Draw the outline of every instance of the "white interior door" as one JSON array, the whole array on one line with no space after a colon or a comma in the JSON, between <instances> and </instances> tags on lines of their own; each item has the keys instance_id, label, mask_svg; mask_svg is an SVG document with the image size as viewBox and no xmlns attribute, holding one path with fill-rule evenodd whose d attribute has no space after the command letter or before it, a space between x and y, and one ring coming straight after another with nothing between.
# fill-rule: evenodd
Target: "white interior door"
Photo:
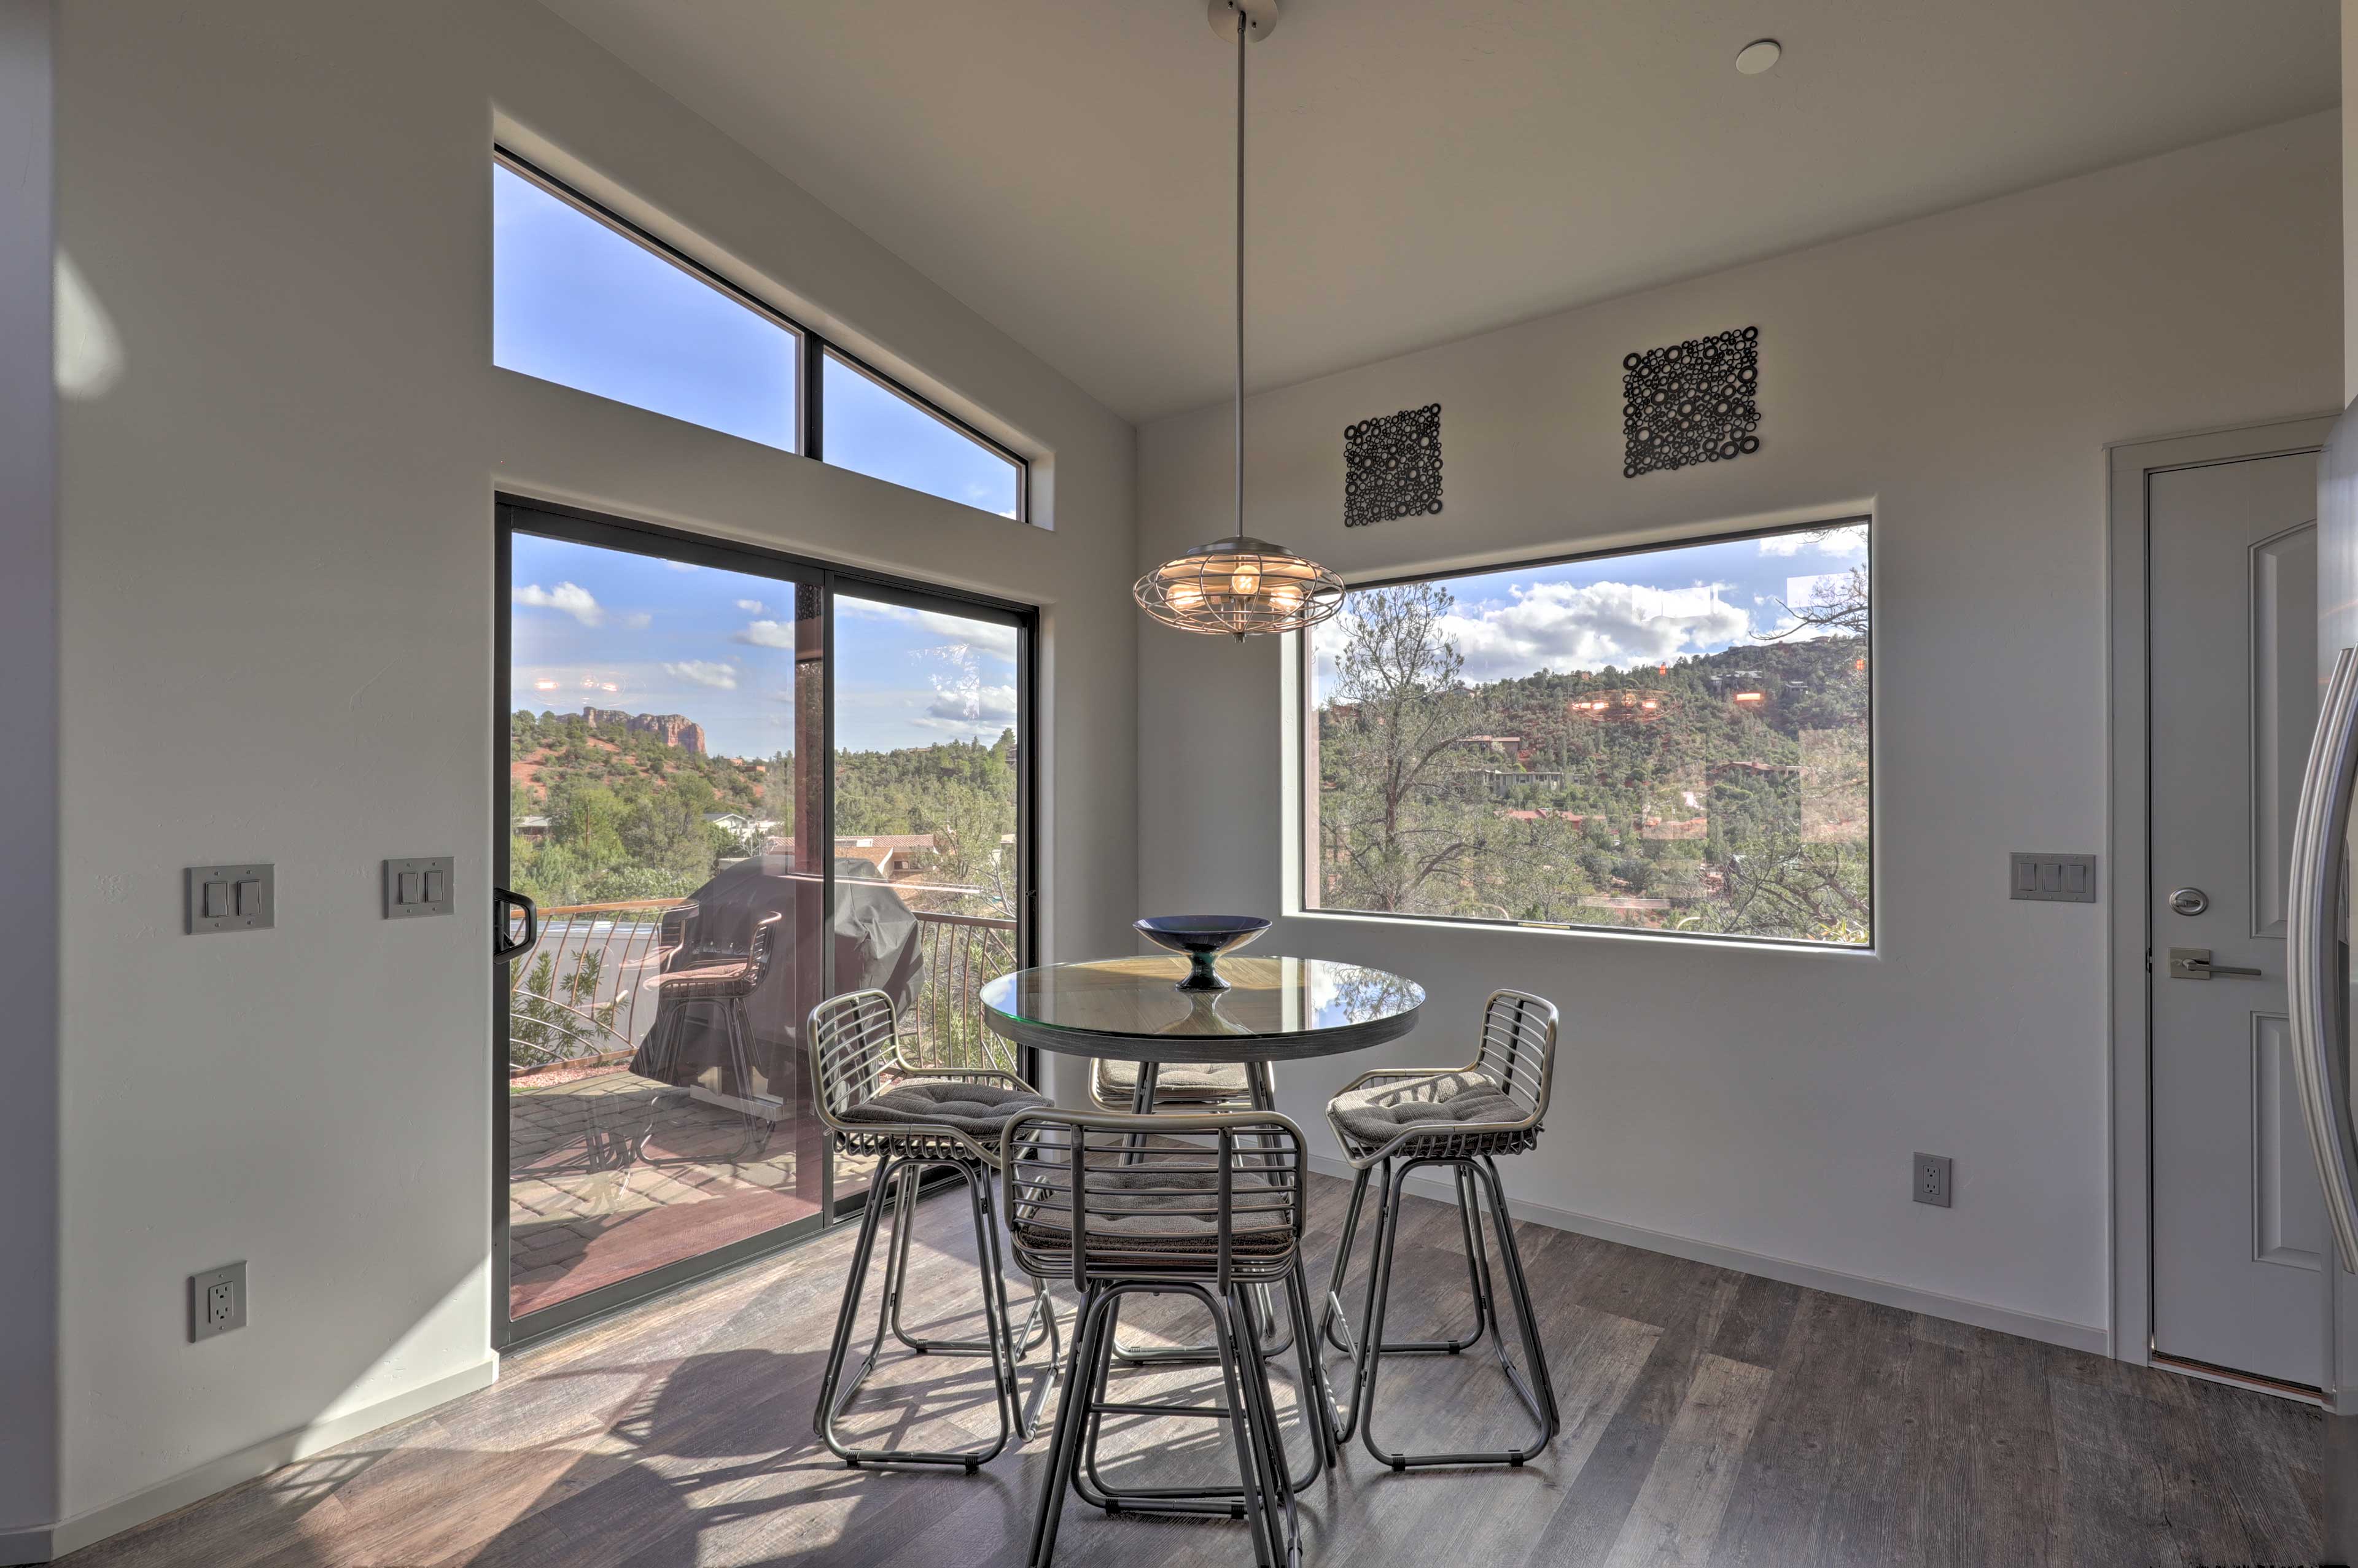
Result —
<instances>
[{"instance_id":1,"label":"white interior door","mask_svg":"<svg viewBox=\"0 0 2358 1568\"><path fill-rule=\"evenodd\" d=\"M2149 478L2152 1101L2154 1349L2165 1355L2300 1385L2321 1383L2323 1206L2299 1105L2287 1020L2285 914L2292 821L2317 701L2316 458L2305 453L2158 472ZM2170 962L2172 949L2207 950L2211 969Z\"/></svg>"}]
</instances>

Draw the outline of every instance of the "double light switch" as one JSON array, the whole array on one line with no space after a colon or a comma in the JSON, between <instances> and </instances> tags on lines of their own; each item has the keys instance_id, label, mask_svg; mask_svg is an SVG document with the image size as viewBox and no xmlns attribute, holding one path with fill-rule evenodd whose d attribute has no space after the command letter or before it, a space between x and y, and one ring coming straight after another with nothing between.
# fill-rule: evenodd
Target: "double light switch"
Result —
<instances>
[{"instance_id":1,"label":"double light switch","mask_svg":"<svg viewBox=\"0 0 2358 1568\"><path fill-rule=\"evenodd\" d=\"M188 930L191 934L211 934L243 930L272 928L275 925L275 868L267 863L189 868L186 874Z\"/></svg>"},{"instance_id":2,"label":"double light switch","mask_svg":"<svg viewBox=\"0 0 2358 1568\"><path fill-rule=\"evenodd\" d=\"M388 860L384 862L384 917L397 918L451 914L452 856Z\"/></svg>"}]
</instances>

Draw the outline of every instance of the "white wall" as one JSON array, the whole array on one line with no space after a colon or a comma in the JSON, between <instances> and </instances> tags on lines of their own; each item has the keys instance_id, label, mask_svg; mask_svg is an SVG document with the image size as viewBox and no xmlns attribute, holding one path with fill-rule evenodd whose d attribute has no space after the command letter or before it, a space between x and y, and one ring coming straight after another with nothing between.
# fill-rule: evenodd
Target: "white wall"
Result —
<instances>
[{"instance_id":1,"label":"white wall","mask_svg":"<svg viewBox=\"0 0 2358 1568\"><path fill-rule=\"evenodd\" d=\"M2105 911L2006 900L2008 849L2101 850L2105 842L2104 442L2331 409L2340 383L2340 180L2335 116L2328 114L1266 394L1249 405L1250 532L1298 546L1348 576L1519 557L1779 517L1876 514L1879 951L1873 957L1292 914L1261 946L1395 968L1432 993L1423 1027L1384 1059L1458 1061L1483 996L1506 984L1552 996L1565 1013L1556 1105L1541 1151L1513 1162L1515 1196L1594 1220L1944 1299L1953 1312L2087 1344L2109 1324ZM1141 629L1140 665L1141 902L1153 912L1213 907L1282 913L1281 648ZM1733 463L1623 480L1618 366L1626 351L1751 323L1761 328L1762 451ZM1443 406L1446 512L1347 532L1340 524L1344 425L1436 400ZM1227 411L1214 408L1141 431L1141 568L1227 528ZM1956 1157L1955 1207L1911 1205L1906 1173L1914 1149ZM1285 1108L1308 1122L1351 1062L1296 1070L1282 1081Z\"/></svg>"},{"instance_id":2,"label":"white wall","mask_svg":"<svg viewBox=\"0 0 2358 1568\"><path fill-rule=\"evenodd\" d=\"M284 1451L283 1435L354 1411L365 1422L487 1364L490 1304L489 913L494 487L516 489L1044 604L1042 855L1048 950L1102 950L1133 912L1133 432L1048 368L547 13L521 0L168 4L81 0L63 16L59 111L62 239L121 345L112 387L67 406L63 427L63 1037L62 1512L116 1525L177 1494ZM495 113L611 179L886 359L913 364L1044 452L1055 532L1027 527L489 366L489 148ZM195 940L181 935L180 868L245 857L276 862L276 930ZM460 914L391 925L377 917L381 857L456 852ZM251 1326L200 1346L184 1343L183 1277L239 1257L251 1261Z\"/></svg>"}]
</instances>

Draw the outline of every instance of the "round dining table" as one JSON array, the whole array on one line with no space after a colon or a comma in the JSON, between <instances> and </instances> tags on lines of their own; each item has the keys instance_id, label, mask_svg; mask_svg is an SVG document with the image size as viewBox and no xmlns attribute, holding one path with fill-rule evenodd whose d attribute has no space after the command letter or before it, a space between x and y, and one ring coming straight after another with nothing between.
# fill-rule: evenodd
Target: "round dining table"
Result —
<instances>
[{"instance_id":1,"label":"round dining table","mask_svg":"<svg viewBox=\"0 0 2358 1568\"><path fill-rule=\"evenodd\" d=\"M990 1030L1019 1045L1066 1055L1133 1061L1139 1065L1131 1109L1141 1116L1153 1110L1158 1070L1166 1065L1243 1064L1254 1108L1276 1111L1272 1065L1343 1054L1395 1040L1413 1028L1426 996L1417 982L1388 971L1331 960L1230 956L1217 967L1230 989L1220 991L1178 989L1191 967L1182 956L1151 956L1069 963L1022 969L990 979L979 991L982 1014ZM1285 1491L1296 1492L1325 1465L1339 1463L1342 1424L1314 1346L1301 1346L1302 1371L1317 1420L1310 1471L1302 1476L1283 1475ZM1208 1346L1158 1351L1123 1348L1116 1342L1119 1359L1134 1364L1206 1359ZM1307 1323L1310 1292L1298 1257L1289 1282ZM1264 1321L1273 1336L1282 1324L1262 1286Z\"/></svg>"},{"instance_id":2,"label":"round dining table","mask_svg":"<svg viewBox=\"0 0 2358 1568\"><path fill-rule=\"evenodd\" d=\"M1324 959L1228 956L1217 968L1231 988L1223 991L1180 990L1176 984L1190 972L1186 957L1157 955L1043 966L1000 976L981 988L979 1001L987 1026L1015 1044L1059 1054L1131 1061L1140 1065L1132 1108L1141 1114L1152 1110L1158 1070L1165 1065L1243 1064L1255 1108L1275 1110L1272 1065L1350 1053L1395 1040L1413 1028L1426 997L1415 981L1380 969Z\"/></svg>"}]
</instances>

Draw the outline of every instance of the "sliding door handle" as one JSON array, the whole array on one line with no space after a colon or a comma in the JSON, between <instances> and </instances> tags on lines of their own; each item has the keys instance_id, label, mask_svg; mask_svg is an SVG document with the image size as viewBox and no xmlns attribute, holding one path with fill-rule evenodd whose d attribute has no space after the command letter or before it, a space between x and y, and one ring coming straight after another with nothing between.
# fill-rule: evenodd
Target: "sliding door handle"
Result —
<instances>
[{"instance_id":1,"label":"sliding door handle","mask_svg":"<svg viewBox=\"0 0 2358 1568\"><path fill-rule=\"evenodd\" d=\"M493 956L495 962L506 962L525 957L536 946L540 935L536 905L532 898L507 889L495 887L492 891L494 922L493 937ZM509 934L514 928L514 915L520 912L525 922L521 938L511 939Z\"/></svg>"}]
</instances>

